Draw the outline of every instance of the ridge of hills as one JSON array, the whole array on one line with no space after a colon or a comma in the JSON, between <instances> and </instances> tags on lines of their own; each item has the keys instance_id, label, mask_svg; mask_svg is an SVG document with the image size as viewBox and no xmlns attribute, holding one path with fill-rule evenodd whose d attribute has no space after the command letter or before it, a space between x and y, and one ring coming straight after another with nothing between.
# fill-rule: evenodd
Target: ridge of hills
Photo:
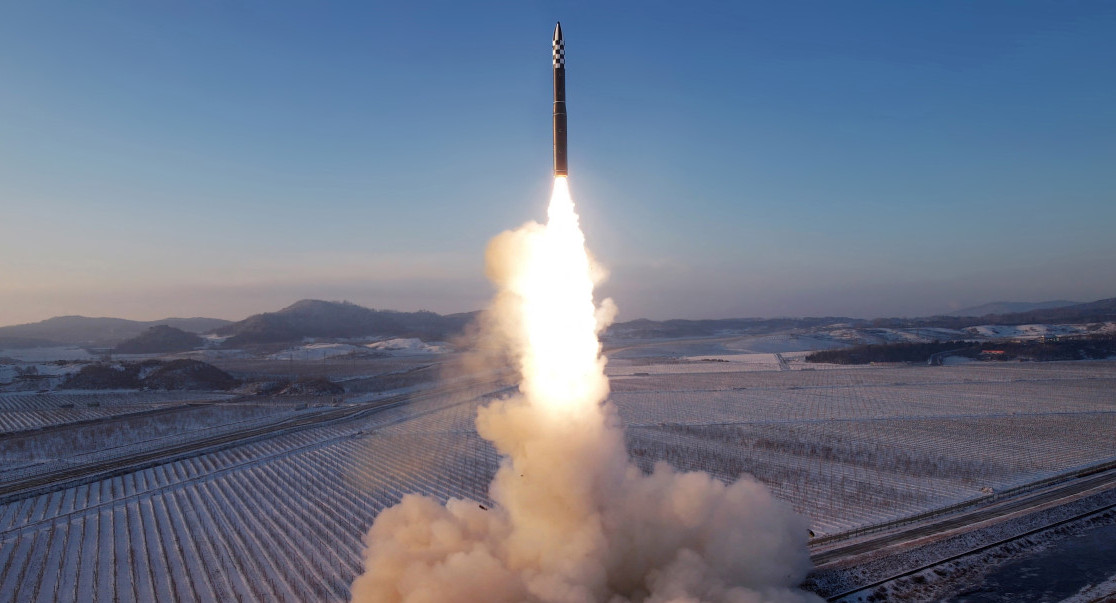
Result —
<instances>
[{"instance_id":1,"label":"ridge of hills","mask_svg":"<svg viewBox=\"0 0 1116 603\"><path fill-rule=\"evenodd\" d=\"M194 350L202 346L205 341L202 337L196 334L163 324L159 324L149 328L137 336L119 343L115 348L115 353L134 354L171 353Z\"/></svg>"},{"instance_id":2,"label":"ridge of hills","mask_svg":"<svg viewBox=\"0 0 1116 603\"><path fill-rule=\"evenodd\" d=\"M1111 322L1116 320L1116 298L1105 298L1097 301L1066 306L1000 314L989 314L981 316L936 316L917 318L888 318L874 319L861 323L874 327L936 327L958 329L974 326L987 325L1003 325L1087 323Z\"/></svg>"},{"instance_id":3,"label":"ridge of hills","mask_svg":"<svg viewBox=\"0 0 1116 603\"><path fill-rule=\"evenodd\" d=\"M68 345L75 345L91 347L111 347L122 341L136 337L151 327L164 325L192 333L205 333L230 322L226 320L200 317L186 318L170 318L152 321L135 321L126 319L105 317L60 316L33 323L0 327L0 347L38 347Z\"/></svg>"},{"instance_id":4,"label":"ridge of hills","mask_svg":"<svg viewBox=\"0 0 1116 603\"><path fill-rule=\"evenodd\" d=\"M947 316L966 317L976 317L990 315L999 315L1067 307L1081 304L1082 302L1063 300L1053 300L1040 302L1012 302L998 301L961 309L943 314Z\"/></svg>"},{"instance_id":5,"label":"ridge of hills","mask_svg":"<svg viewBox=\"0 0 1116 603\"><path fill-rule=\"evenodd\" d=\"M151 328L163 325L184 332L182 337L163 328L148 336L175 334L182 341L189 334L209 333L224 337L223 347L299 342L306 338L340 339L370 337L417 338L428 341L448 340L461 333L479 312L443 315L427 311L410 312L372 309L348 302L304 299L278 311L256 314L237 322L208 318L174 318L157 321L134 321L116 318L57 317L35 323L0 327L0 348L59 346L111 347L143 335ZM829 326L912 328L936 327L954 329L985 325L1007 325L1116 322L1116 297L1092 302L1052 307L1033 307L1025 311L968 316L946 315L910 318L788 317L687 320L679 319L658 321L639 319L614 324L606 332L610 338L641 338L703 337L723 334L748 333L761 334L783 330ZM1013 308L1011 303L997 302L974 308Z\"/></svg>"},{"instance_id":6,"label":"ridge of hills","mask_svg":"<svg viewBox=\"0 0 1116 603\"><path fill-rule=\"evenodd\" d=\"M842 317L762 318L686 320L680 319L660 321L641 319L614 324L606 331L609 335L625 338L651 338L696 337L741 333L761 334L794 328L811 328L842 324L853 327L912 328L938 328L957 329L985 325L1003 325L1008 326L1049 323L1095 323L1116 321L1116 297L1064 306L1037 308L1024 311L976 316L943 315L911 318L898 317L869 319ZM1004 302L985 305L994 308Z\"/></svg>"},{"instance_id":7,"label":"ridge of hills","mask_svg":"<svg viewBox=\"0 0 1116 603\"><path fill-rule=\"evenodd\" d=\"M337 302L305 299L275 312L257 314L240 321L222 326L214 330L214 334L227 337L223 347L239 347L245 345L299 341L306 337L327 338L355 338L372 336L420 338L427 341L447 339L462 332L467 324L476 316L477 312L442 315L428 311L407 312L371 309L348 302Z\"/></svg>"}]
</instances>

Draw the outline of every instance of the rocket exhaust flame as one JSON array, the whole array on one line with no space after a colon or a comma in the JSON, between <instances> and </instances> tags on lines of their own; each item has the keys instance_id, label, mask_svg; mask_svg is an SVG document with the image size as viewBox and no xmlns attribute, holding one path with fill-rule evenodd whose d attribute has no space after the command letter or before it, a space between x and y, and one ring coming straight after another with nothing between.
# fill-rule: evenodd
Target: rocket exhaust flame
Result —
<instances>
[{"instance_id":1,"label":"rocket exhaust flame","mask_svg":"<svg viewBox=\"0 0 1116 603\"><path fill-rule=\"evenodd\" d=\"M592 291L605 275L589 255L564 174L556 178L546 225L533 222L494 237L486 251L486 270L498 290L485 321L519 362L520 393L479 409L476 424L479 435L496 445L502 462L488 490L496 506L486 509L474 501L451 499L444 506L429 498L410 494L378 515L365 539L365 572L352 584L352 600L363 603L514 603L522 601L564 603L770 602L821 601L816 596L796 589L810 567L805 541L808 525L749 476L727 485L703 473L679 473L660 461L648 475L629 460L616 410L606 401L609 389L598 335L616 314L611 299L595 304Z\"/></svg>"},{"instance_id":2,"label":"rocket exhaust flame","mask_svg":"<svg viewBox=\"0 0 1116 603\"><path fill-rule=\"evenodd\" d=\"M565 177L557 177L555 181L546 228L540 232L526 259L533 269L521 272L509 283L510 289L520 299L523 329L526 339L522 357L523 380L520 387L524 394L556 412L573 413L578 401L593 397L592 391L608 388L603 382L603 359L599 358L600 346L597 336L597 320L593 297L592 269Z\"/></svg>"}]
</instances>

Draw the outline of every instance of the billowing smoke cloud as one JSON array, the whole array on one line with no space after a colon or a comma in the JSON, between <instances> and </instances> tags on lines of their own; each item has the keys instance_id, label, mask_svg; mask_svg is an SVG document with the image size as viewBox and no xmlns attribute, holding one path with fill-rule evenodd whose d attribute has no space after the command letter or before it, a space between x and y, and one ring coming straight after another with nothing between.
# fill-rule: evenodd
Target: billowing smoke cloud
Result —
<instances>
[{"instance_id":1,"label":"billowing smoke cloud","mask_svg":"<svg viewBox=\"0 0 1116 603\"><path fill-rule=\"evenodd\" d=\"M610 300L595 306L592 289L604 276L588 256L564 177L557 179L546 226L533 223L496 237L489 245L486 266L499 292L486 318L488 334L501 340L517 360L521 373L520 394L489 405L478 412L477 429L504 456L489 491L496 507L484 510L476 501L451 500L445 505L421 496L406 496L399 505L381 512L366 537L365 571L352 585L353 600L362 603L521 602L782 602L819 600L813 595L796 589L809 570L805 521L773 497L765 487L747 476L728 486L704 473L680 473L660 462L649 476L629 461L616 409L605 402L609 391L598 335L616 313Z\"/></svg>"}]
</instances>

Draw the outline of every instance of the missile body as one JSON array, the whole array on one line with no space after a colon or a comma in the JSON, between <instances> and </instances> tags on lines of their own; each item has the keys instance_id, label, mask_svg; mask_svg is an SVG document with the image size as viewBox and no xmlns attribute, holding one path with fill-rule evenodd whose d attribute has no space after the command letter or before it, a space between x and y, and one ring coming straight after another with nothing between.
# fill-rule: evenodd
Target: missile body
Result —
<instances>
[{"instance_id":1,"label":"missile body","mask_svg":"<svg viewBox=\"0 0 1116 603\"><path fill-rule=\"evenodd\" d=\"M567 123L565 89L565 57L564 42L560 22L555 27L553 38L553 147L554 176L564 176L568 175L567 158Z\"/></svg>"}]
</instances>

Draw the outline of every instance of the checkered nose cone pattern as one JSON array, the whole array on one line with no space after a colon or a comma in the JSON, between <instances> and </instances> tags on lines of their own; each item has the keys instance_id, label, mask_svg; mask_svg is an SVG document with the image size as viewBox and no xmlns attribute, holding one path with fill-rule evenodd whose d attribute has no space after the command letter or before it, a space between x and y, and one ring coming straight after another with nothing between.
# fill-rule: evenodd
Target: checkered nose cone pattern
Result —
<instances>
[{"instance_id":1,"label":"checkered nose cone pattern","mask_svg":"<svg viewBox=\"0 0 1116 603\"><path fill-rule=\"evenodd\" d=\"M553 64L554 68L564 68L564 40L554 40L553 45Z\"/></svg>"}]
</instances>

